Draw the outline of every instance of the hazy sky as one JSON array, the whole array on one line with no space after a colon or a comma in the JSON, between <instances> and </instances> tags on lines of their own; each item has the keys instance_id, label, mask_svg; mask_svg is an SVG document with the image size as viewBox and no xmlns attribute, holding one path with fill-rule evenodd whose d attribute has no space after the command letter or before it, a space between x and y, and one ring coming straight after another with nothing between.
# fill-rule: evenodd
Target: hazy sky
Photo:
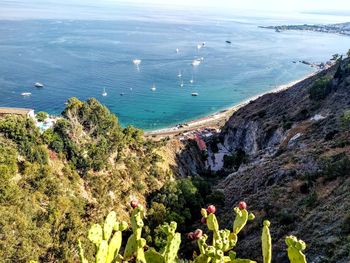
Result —
<instances>
[{"instance_id":1,"label":"hazy sky","mask_svg":"<svg viewBox=\"0 0 350 263\"><path fill-rule=\"evenodd\" d=\"M350 10L350 0L178 0L174 1L160 0L105 0L103 1L116 2L130 2L142 4L149 3L161 5L165 5L170 6L174 4L177 5L188 6L209 7L237 9L258 10L281 11L315 11L340 10L338 11L346 10Z\"/></svg>"},{"instance_id":2,"label":"hazy sky","mask_svg":"<svg viewBox=\"0 0 350 263\"><path fill-rule=\"evenodd\" d=\"M288 15L301 12L320 12L330 14L338 15L340 22L349 21L350 11L350 0L0 0L0 19L12 19L65 18L72 19L87 18L106 19L118 17L125 15L136 9L140 10L144 10L142 14L147 15L155 14L157 10L177 10L178 14L190 13L195 15L207 11L220 15L229 14L247 14L251 15L255 12L265 14L271 12L280 15ZM164 12L170 14L174 14L177 12Z\"/></svg>"}]
</instances>

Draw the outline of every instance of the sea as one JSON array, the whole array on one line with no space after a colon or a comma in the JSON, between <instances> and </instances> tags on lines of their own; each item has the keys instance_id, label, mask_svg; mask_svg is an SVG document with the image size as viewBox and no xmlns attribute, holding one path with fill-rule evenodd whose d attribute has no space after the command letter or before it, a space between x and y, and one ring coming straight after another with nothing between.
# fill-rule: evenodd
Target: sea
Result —
<instances>
[{"instance_id":1,"label":"sea","mask_svg":"<svg viewBox=\"0 0 350 263\"><path fill-rule=\"evenodd\" d=\"M59 16L52 7L46 9L24 5L17 6L21 1L3 1L0 8L0 107L25 107L58 115L64 110L66 100L74 96L82 100L96 98L118 116L120 122L123 126L132 125L147 130L160 129L203 117L235 105L249 98L305 76L318 70L299 62L303 60L314 63L327 62L335 53L344 54L350 47L350 37L335 34L295 31L276 32L259 26L288 24L331 23L350 21L349 17L320 14L255 14L238 12L212 13L206 11L161 9L123 5L115 8L97 9L92 6L75 16L71 8L60 7ZM43 88L33 87L36 82L44 84ZM132 61L136 59L142 60L138 66ZM20 96L24 92L30 92L32 96ZM199 61L197 66L191 65L194 60ZM105 90L108 96L101 96Z\"/></svg>"}]
</instances>

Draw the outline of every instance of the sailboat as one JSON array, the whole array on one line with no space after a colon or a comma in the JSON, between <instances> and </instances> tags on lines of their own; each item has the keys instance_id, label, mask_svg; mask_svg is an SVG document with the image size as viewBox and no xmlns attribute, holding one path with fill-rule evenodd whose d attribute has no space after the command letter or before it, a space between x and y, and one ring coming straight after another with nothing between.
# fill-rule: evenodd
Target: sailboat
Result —
<instances>
[{"instance_id":1,"label":"sailboat","mask_svg":"<svg viewBox=\"0 0 350 263\"><path fill-rule=\"evenodd\" d=\"M192 84L194 83L194 80L193 75L192 73L192 77L189 82Z\"/></svg>"},{"instance_id":2,"label":"sailboat","mask_svg":"<svg viewBox=\"0 0 350 263\"><path fill-rule=\"evenodd\" d=\"M182 77L181 71L180 70L177 76L180 78Z\"/></svg>"},{"instance_id":3,"label":"sailboat","mask_svg":"<svg viewBox=\"0 0 350 263\"><path fill-rule=\"evenodd\" d=\"M152 91L156 91L156 87L154 83L153 86L151 88Z\"/></svg>"},{"instance_id":4,"label":"sailboat","mask_svg":"<svg viewBox=\"0 0 350 263\"><path fill-rule=\"evenodd\" d=\"M180 86L181 87L185 86L184 85L183 81L181 81Z\"/></svg>"},{"instance_id":5,"label":"sailboat","mask_svg":"<svg viewBox=\"0 0 350 263\"><path fill-rule=\"evenodd\" d=\"M139 59L133 59L133 61L132 61L134 65L139 66L141 64L141 60Z\"/></svg>"},{"instance_id":6,"label":"sailboat","mask_svg":"<svg viewBox=\"0 0 350 263\"><path fill-rule=\"evenodd\" d=\"M104 87L103 91L102 96L105 96L103 97L107 96L107 93Z\"/></svg>"}]
</instances>

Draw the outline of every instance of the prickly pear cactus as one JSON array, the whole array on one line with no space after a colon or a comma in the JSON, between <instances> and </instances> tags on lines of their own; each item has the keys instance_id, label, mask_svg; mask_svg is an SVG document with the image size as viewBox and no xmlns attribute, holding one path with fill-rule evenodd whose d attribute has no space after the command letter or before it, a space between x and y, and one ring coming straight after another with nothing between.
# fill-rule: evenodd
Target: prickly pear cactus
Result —
<instances>
[{"instance_id":1,"label":"prickly pear cactus","mask_svg":"<svg viewBox=\"0 0 350 263\"><path fill-rule=\"evenodd\" d=\"M235 206L234 211L236 213L236 217L233 224L233 233L237 234L236 235L243 229L246 224L248 220L252 220L255 218L254 214L250 213L250 215L246 209L241 209Z\"/></svg>"},{"instance_id":2,"label":"prickly pear cactus","mask_svg":"<svg viewBox=\"0 0 350 263\"><path fill-rule=\"evenodd\" d=\"M132 212L131 219L131 224L133 232L133 233L129 238L126 245L124 253L124 260L128 261L134 257L135 257L137 262L146 262L145 256L144 253L144 247L146 243L145 239L141 238L142 230L142 229L144 225L143 219L144 215L144 210L143 208L140 204L139 206L135 208Z\"/></svg>"},{"instance_id":3,"label":"prickly pear cactus","mask_svg":"<svg viewBox=\"0 0 350 263\"><path fill-rule=\"evenodd\" d=\"M197 241L199 248L201 254L195 259L195 263L207 263L211 262L218 263L225 262L248 263L252 263L256 262L248 259L242 259L236 258L236 253L231 250L235 247L238 238L237 235L242 228L244 227L248 220L254 219L254 215L249 213L245 208L240 209L239 207L235 208L236 218L234 223L232 233L229 229L220 230L219 225L215 213L216 209L213 205L209 205L207 209L201 209L201 213L203 217L201 222L206 223L209 230L213 231L213 241L210 247L206 242L209 236L205 235L200 236ZM225 255L226 252L229 255Z\"/></svg>"},{"instance_id":4,"label":"prickly pear cactus","mask_svg":"<svg viewBox=\"0 0 350 263\"><path fill-rule=\"evenodd\" d=\"M167 234L167 243L163 254L164 258L165 263L172 263L176 261L177 256L181 241L181 237L180 233L176 233L177 226L177 222L171 222L168 226L168 224L163 225L164 232Z\"/></svg>"},{"instance_id":5,"label":"prickly pear cactus","mask_svg":"<svg viewBox=\"0 0 350 263\"><path fill-rule=\"evenodd\" d=\"M262 242L262 246L263 260L264 263L271 263L272 255L272 246L271 237L269 229L270 223L267 219L263 223L263 229L261 238Z\"/></svg>"},{"instance_id":6,"label":"prickly pear cactus","mask_svg":"<svg viewBox=\"0 0 350 263\"><path fill-rule=\"evenodd\" d=\"M84 251L83 251L80 239L78 239L78 243L79 255L81 262L82 263L88 263L88 262L84 255ZM29 262L32 263L34 262Z\"/></svg>"},{"instance_id":7,"label":"prickly pear cactus","mask_svg":"<svg viewBox=\"0 0 350 263\"><path fill-rule=\"evenodd\" d=\"M127 227L127 222L122 222L120 223L116 221L116 215L113 211L108 214L102 227L98 224L94 224L89 230L88 234L88 238L91 242L95 244L97 251L95 258L96 263L109 263L114 262L117 258L120 259L121 257L118 253L120 249L122 242L122 233ZM89 263L84 256L84 252L82 248L80 240L79 239L78 244L80 259L82 263Z\"/></svg>"},{"instance_id":8,"label":"prickly pear cactus","mask_svg":"<svg viewBox=\"0 0 350 263\"><path fill-rule=\"evenodd\" d=\"M288 248L287 249L288 255L290 262L291 263L307 263L306 258L302 251L305 250L306 246L305 242L301 240L299 240L294 236L287 236L285 240L285 242Z\"/></svg>"}]
</instances>

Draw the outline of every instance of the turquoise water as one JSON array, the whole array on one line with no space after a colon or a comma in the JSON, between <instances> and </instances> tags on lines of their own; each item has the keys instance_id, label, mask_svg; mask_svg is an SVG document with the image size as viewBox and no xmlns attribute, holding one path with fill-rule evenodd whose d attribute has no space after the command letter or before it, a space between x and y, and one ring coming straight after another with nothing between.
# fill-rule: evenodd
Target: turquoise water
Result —
<instances>
[{"instance_id":1,"label":"turquoise water","mask_svg":"<svg viewBox=\"0 0 350 263\"><path fill-rule=\"evenodd\" d=\"M300 78L313 71L311 67L291 61L305 60L315 62L325 62L335 53L345 53L350 47L350 38L338 35L304 32L289 32L277 33L271 30L261 29L257 25L284 24L295 21L288 19L266 19L244 17L244 19L210 18L201 15L171 18L159 15L155 17L149 16L123 18L111 20L34 19L18 20L0 20L0 106L30 107L38 111L44 110L52 114L58 114L63 110L65 101L73 96L83 100L92 97L97 98L119 117L120 122L124 125L131 124L147 130L161 128L204 116L236 104L250 97L272 89L277 85L286 83ZM196 68L191 65L192 60L203 57L202 63ZM46 84L42 90L32 87L35 81ZM138 69L131 61L136 58L143 60ZM32 92L32 97L21 97L21 92ZM184 86L180 87L179 71L181 71ZM198 50L197 45L205 41L205 46ZM101 94L104 88L108 94L105 98ZM197 97L190 96L192 92L200 93ZM154 83L156 91L150 90ZM229 39L233 44L224 43ZM194 83L189 82L193 77Z\"/></svg>"}]
</instances>

